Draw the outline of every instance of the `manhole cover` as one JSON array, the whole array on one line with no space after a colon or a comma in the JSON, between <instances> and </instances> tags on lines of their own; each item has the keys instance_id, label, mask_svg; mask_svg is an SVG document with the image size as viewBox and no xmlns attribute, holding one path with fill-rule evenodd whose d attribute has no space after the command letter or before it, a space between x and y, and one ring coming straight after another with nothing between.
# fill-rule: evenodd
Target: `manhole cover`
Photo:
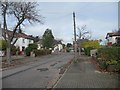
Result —
<instances>
[{"instance_id":1,"label":"manhole cover","mask_svg":"<svg viewBox=\"0 0 120 90\"><path fill-rule=\"evenodd\" d=\"M46 68L39 68L41 69L36 69L40 71L46 71L50 69Z\"/></svg>"}]
</instances>

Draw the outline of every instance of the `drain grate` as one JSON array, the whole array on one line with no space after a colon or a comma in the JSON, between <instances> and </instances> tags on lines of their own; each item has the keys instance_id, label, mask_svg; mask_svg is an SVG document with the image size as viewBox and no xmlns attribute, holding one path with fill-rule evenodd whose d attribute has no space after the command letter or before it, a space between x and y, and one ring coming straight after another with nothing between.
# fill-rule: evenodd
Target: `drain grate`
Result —
<instances>
[{"instance_id":1,"label":"drain grate","mask_svg":"<svg viewBox=\"0 0 120 90\"><path fill-rule=\"evenodd\" d=\"M46 71L50 69L47 68L39 68L41 69L36 69L38 70L42 72L42 71Z\"/></svg>"}]
</instances>

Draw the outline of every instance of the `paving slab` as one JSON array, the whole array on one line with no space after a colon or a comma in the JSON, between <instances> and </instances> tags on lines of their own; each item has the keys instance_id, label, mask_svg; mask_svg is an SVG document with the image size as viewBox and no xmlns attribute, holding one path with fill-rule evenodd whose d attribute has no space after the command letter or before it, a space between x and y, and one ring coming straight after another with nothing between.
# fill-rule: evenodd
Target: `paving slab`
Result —
<instances>
[{"instance_id":1,"label":"paving slab","mask_svg":"<svg viewBox=\"0 0 120 90\"><path fill-rule=\"evenodd\" d=\"M78 62L79 63L73 63L64 75L57 84L54 88L120 88L120 82L119 77L115 75L111 75L108 73L104 73L97 70L95 66L91 61L91 58L86 56L81 56Z\"/></svg>"}]
</instances>

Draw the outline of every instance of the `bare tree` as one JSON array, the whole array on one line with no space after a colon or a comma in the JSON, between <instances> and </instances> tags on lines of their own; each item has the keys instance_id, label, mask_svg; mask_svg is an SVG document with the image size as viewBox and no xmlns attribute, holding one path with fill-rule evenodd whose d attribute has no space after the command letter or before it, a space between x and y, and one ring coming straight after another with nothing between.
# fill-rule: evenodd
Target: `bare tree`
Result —
<instances>
[{"instance_id":1,"label":"bare tree","mask_svg":"<svg viewBox=\"0 0 120 90\"><path fill-rule=\"evenodd\" d=\"M81 40L86 39L90 39L91 37L91 32L87 30L86 29L86 25L81 26L83 27L77 27L78 31L78 35L77 36L79 37L78 42L79 46L78 44L79 55L81 55L81 44L83 41Z\"/></svg>"},{"instance_id":2,"label":"bare tree","mask_svg":"<svg viewBox=\"0 0 120 90\"><path fill-rule=\"evenodd\" d=\"M83 27L77 27L78 31L78 35L76 35L80 38L78 39L90 39L91 37L91 32L87 30L86 29L86 25L81 26Z\"/></svg>"},{"instance_id":3,"label":"bare tree","mask_svg":"<svg viewBox=\"0 0 120 90\"><path fill-rule=\"evenodd\" d=\"M42 20L42 16L40 15L39 14L36 8L37 4L36 2L0 2L0 5L2 13L1 13L3 20L3 33L2 35L5 39L7 43L7 60L10 65L11 59L11 54L10 56L11 51L11 47L15 44L18 39L17 37L16 35L15 37L16 33L20 33L21 31L21 27L20 27L23 23L28 21L30 23L37 22L43 24ZM16 23L12 31L13 31L10 35L8 28L9 24L8 26L8 22L7 17L10 16L14 16L12 17L16 18ZM14 41L12 40L15 39ZM12 41L12 45L11 43Z\"/></svg>"}]
</instances>

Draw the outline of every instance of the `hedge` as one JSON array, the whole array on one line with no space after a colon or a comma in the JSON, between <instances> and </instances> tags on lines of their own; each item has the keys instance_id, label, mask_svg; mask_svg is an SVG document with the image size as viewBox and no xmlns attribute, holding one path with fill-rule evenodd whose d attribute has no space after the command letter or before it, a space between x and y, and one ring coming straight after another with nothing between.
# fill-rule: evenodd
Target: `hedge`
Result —
<instances>
[{"instance_id":1,"label":"hedge","mask_svg":"<svg viewBox=\"0 0 120 90\"><path fill-rule=\"evenodd\" d=\"M26 56L30 56L31 50L30 46L29 48L28 46L25 50Z\"/></svg>"},{"instance_id":2,"label":"hedge","mask_svg":"<svg viewBox=\"0 0 120 90\"><path fill-rule=\"evenodd\" d=\"M90 56L90 50L95 49L92 47L86 47L88 48L84 48L85 52L85 56L86 55Z\"/></svg>"},{"instance_id":3,"label":"hedge","mask_svg":"<svg viewBox=\"0 0 120 90\"><path fill-rule=\"evenodd\" d=\"M107 48L102 48L98 49L98 57L103 58L101 59L105 61L118 60L116 61L120 60L120 47L105 47Z\"/></svg>"},{"instance_id":4,"label":"hedge","mask_svg":"<svg viewBox=\"0 0 120 90\"><path fill-rule=\"evenodd\" d=\"M26 56L30 56L30 53L35 50L37 50L37 46L38 48L37 44L33 43L34 44L29 44L27 48L25 50Z\"/></svg>"},{"instance_id":5,"label":"hedge","mask_svg":"<svg viewBox=\"0 0 120 90\"><path fill-rule=\"evenodd\" d=\"M51 54L52 51L47 49L43 49L45 50L36 50L34 51L35 55L35 56L39 56Z\"/></svg>"},{"instance_id":6,"label":"hedge","mask_svg":"<svg viewBox=\"0 0 120 90\"><path fill-rule=\"evenodd\" d=\"M105 63L107 66L112 65L116 65L116 66L120 71L120 47L106 47L98 49L98 54L97 58L101 58L101 59L97 61L101 62L105 62Z\"/></svg>"}]
</instances>

